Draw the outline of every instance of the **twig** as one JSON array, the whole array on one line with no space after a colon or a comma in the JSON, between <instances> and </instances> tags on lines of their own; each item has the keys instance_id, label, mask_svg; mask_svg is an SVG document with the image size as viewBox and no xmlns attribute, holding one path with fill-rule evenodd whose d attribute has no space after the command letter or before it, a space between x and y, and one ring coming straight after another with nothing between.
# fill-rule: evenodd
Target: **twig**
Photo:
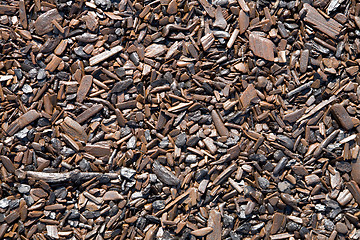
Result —
<instances>
[{"instance_id":1,"label":"twig","mask_svg":"<svg viewBox=\"0 0 360 240\"><path fill-rule=\"evenodd\" d=\"M49 183L55 183L64 182L72 180L88 180L95 177L105 176L111 178L109 179L114 179L118 178L119 174L115 173L109 173L87 172L81 172L78 170L74 170L74 171L63 173L51 173L41 172L29 171L25 171L27 177L29 177L33 178L37 180L42 180Z\"/></svg>"}]
</instances>

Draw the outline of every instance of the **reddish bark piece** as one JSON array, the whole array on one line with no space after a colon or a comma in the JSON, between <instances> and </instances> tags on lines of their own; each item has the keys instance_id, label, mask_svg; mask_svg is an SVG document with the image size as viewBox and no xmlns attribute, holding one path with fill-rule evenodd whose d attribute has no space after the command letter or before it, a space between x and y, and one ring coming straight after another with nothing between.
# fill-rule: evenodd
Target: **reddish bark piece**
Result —
<instances>
[{"instance_id":1,"label":"reddish bark piece","mask_svg":"<svg viewBox=\"0 0 360 240\"><path fill-rule=\"evenodd\" d=\"M344 129L349 130L353 128L354 126L354 124L350 116L344 107L340 104L335 104L331 107L331 111L334 117L338 122Z\"/></svg>"},{"instance_id":2,"label":"reddish bark piece","mask_svg":"<svg viewBox=\"0 0 360 240\"><path fill-rule=\"evenodd\" d=\"M251 101L257 98L257 94L255 89L253 85L254 84L249 84L248 86L243 93L240 98L241 103L244 109L250 106Z\"/></svg>"},{"instance_id":3,"label":"reddish bark piece","mask_svg":"<svg viewBox=\"0 0 360 240\"><path fill-rule=\"evenodd\" d=\"M12 135L14 134L26 126L34 121L40 117L40 114L35 110L31 110L21 116L17 119L9 126L7 130L6 129L7 134Z\"/></svg>"},{"instance_id":4,"label":"reddish bark piece","mask_svg":"<svg viewBox=\"0 0 360 240\"><path fill-rule=\"evenodd\" d=\"M52 27L51 21L55 20L56 21L61 21L62 19L62 18L57 9L53 9L44 13L37 18L34 25L35 25L35 29L37 34L39 35L43 35L53 30L53 25Z\"/></svg>"},{"instance_id":5,"label":"reddish bark piece","mask_svg":"<svg viewBox=\"0 0 360 240\"><path fill-rule=\"evenodd\" d=\"M263 58L269 61L274 61L274 47L275 49L274 43L270 40L266 38L262 37L255 33L251 33L249 37L249 44L250 48L256 56Z\"/></svg>"},{"instance_id":6,"label":"reddish bark piece","mask_svg":"<svg viewBox=\"0 0 360 240\"><path fill-rule=\"evenodd\" d=\"M77 102L82 103L86 97L92 85L92 83L93 77L90 75L84 75L80 83L80 85L77 92L77 99L76 97Z\"/></svg>"},{"instance_id":7,"label":"reddish bark piece","mask_svg":"<svg viewBox=\"0 0 360 240\"><path fill-rule=\"evenodd\" d=\"M321 14L313 7L309 4L305 3L302 10L301 9L300 16L304 11L305 15L304 21L310 24L316 29L324 33L330 37L334 39L337 39L338 35L339 35L341 30L343 27L340 23L331 18L327 19Z\"/></svg>"}]
</instances>

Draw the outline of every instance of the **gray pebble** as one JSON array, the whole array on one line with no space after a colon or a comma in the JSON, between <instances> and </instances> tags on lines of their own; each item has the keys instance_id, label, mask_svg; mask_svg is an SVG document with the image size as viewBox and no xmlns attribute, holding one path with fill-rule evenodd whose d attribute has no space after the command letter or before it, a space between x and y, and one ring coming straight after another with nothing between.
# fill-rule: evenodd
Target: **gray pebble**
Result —
<instances>
[{"instance_id":1,"label":"gray pebble","mask_svg":"<svg viewBox=\"0 0 360 240\"><path fill-rule=\"evenodd\" d=\"M284 182L279 182L278 184L278 188L280 192L287 192L289 189L290 191L291 185L288 181L282 181Z\"/></svg>"},{"instance_id":2,"label":"gray pebble","mask_svg":"<svg viewBox=\"0 0 360 240\"><path fill-rule=\"evenodd\" d=\"M37 78L38 80L42 80L46 78L46 73L45 69L40 69L37 74Z\"/></svg>"},{"instance_id":3,"label":"gray pebble","mask_svg":"<svg viewBox=\"0 0 360 240\"><path fill-rule=\"evenodd\" d=\"M121 176L130 180L131 179L135 176L136 172L134 169L130 169L130 168L123 167L122 169L121 167L120 174Z\"/></svg>"},{"instance_id":4,"label":"gray pebble","mask_svg":"<svg viewBox=\"0 0 360 240\"><path fill-rule=\"evenodd\" d=\"M267 189L269 187L270 183L271 182L267 181L269 180L263 177L259 177L258 180L259 186L263 189Z\"/></svg>"},{"instance_id":5,"label":"gray pebble","mask_svg":"<svg viewBox=\"0 0 360 240\"><path fill-rule=\"evenodd\" d=\"M186 142L187 138L186 140L186 134L184 133L182 133L178 135L175 142L176 146L180 148L184 146Z\"/></svg>"},{"instance_id":6,"label":"gray pebble","mask_svg":"<svg viewBox=\"0 0 360 240\"><path fill-rule=\"evenodd\" d=\"M157 200L153 202L152 205L152 206L155 211L157 211L161 210L165 208L165 202L162 200Z\"/></svg>"},{"instance_id":7,"label":"gray pebble","mask_svg":"<svg viewBox=\"0 0 360 240\"><path fill-rule=\"evenodd\" d=\"M27 84L24 84L22 88L22 91L26 94L34 93L33 92L33 90L31 86Z\"/></svg>"},{"instance_id":8,"label":"gray pebble","mask_svg":"<svg viewBox=\"0 0 360 240\"><path fill-rule=\"evenodd\" d=\"M325 229L329 231L333 231L334 229L334 224L331 220L327 219L324 219L324 225Z\"/></svg>"},{"instance_id":9,"label":"gray pebble","mask_svg":"<svg viewBox=\"0 0 360 240\"><path fill-rule=\"evenodd\" d=\"M193 154L190 154L186 156L185 161L187 163L196 163L197 161L197 156Z\"/></svg>"},{"instance_id":10,"label":"gray pebble","mask_svg":"<svg viewBox=\"0 0 360 240\"><path fill-rule=\"evenodd\" d=\"M127 148L130 149L134 149L136 145L136 140L137 140L135 136L132 136L127 143Z\"/></svg>"},{"instance_id":11,"label":"gray pebble","mask_svg":"<svg viewBox=\"0 0 360 240\"><path fill-rule=\"evenodd\" d=\"M25 128L13 135L20 140L25 141L27 139L27 135L29 131L29 129L25 127Z\"/></svg>"},{"instance_id":12,"label":"gray pebble","mask_svg":"<svg viewBox=\"0 0 360 240\"><path fill-rule=\"evenodd\" d=\"M21 193L29 193L31 189L31 187L29 185L25 184L20 184L18 188L18 191Z\"/></svg>"},{"instance_id":13,"label":"gray pebble","mask_svg":"<svg viewBox=\"0 0 360 240\"><path fill-rule=\"evenodd\" d=\"M5 198L3 199L1 199L0 202L0 208L3 208L4 209L8 207L10 203L10 200Z\"/></svg>"}]
</instances>

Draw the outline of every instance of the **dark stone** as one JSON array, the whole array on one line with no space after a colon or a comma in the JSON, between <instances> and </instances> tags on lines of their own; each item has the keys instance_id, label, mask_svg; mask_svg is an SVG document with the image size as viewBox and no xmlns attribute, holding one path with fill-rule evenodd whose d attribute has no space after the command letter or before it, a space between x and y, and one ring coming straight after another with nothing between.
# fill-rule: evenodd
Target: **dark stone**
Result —
<instances>
[{"instance_id":1,"label":"dark stone","mask_svg":"<svg viewBox=\"0 0 360 240\"><path fill-rule=\"evenodd\" d=\"M175 142L176 146L180 148L184 146L186 142L187 138L186 140L186 133L182 133L178 135Z\"/></svg>"},{"instance_id":2,"label":"dark stone","mask_svg":"<svg viewBox=\"0 0 360 240\"><path fill-rule=\"evenodd\" d=\"M244 223L238 227L236 231L244 234L250 233L249 232L251 228L251 224L248 222L246 222Z\"/></svg>"},{"instance_id":3,"label":"dark stone","mask_svg":"<svg viewBox=\"0 0 360 240\"><path fill-rule=\"evenodd\" d=\"M262 164L266 163L267 159L267 157L265 155L261 154L253 154L249 156L249 160L258 162L258 163Z\"/></svg>"},{"instance_id":4,"label":"dark stone","mask_svg":"<svg viewBox=\"0 0 360 240\"><path fill-rule=\"evenodd\" d=\"M299 232L301 237L304 238L305 238L307 234L309 234L310 231L306 228L304 227L302 227Z\"/></svg>"},{"instance_id":5,"label":"dark stone","mask_svg":"<svg viewBox=\"0 0 360 240\"><path fill-rule=\"evenodd\" d=\"M195 177L196 181L200 182L208 173L208 170L206 169L200 169L195 172Z\"/></svg>"},{"instance_id":6,"label":"dark stone","mask_svg":"<svg viewBox=\"0 0 360 240\"><path fill-rule=\"evenodd\" d=\"M162 200L157 200L153 202L152 205L152 206L155 211L157 211L161 210L165 208L165 202Z\"/></svg>"},{"instance_id":7,"label":"dark stone","mask_svg":"<svg viewBox=\"0 0 360 240\"><path fill-rule=\"evenodd\" d=\"M40 127L49 126L51 125L50 121L46 118L39 118L38 122L38 126Z\"/></svg>"}]
</instances>

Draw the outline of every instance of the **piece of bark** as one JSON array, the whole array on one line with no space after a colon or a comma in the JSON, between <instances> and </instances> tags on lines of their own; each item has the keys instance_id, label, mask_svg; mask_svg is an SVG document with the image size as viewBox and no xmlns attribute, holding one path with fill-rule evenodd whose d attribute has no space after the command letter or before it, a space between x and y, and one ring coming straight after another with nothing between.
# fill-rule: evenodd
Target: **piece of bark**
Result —
<instances>
[{"instance_id":1,"label":"piece of bark","mask_svg":"<svg viewBox=\"0 0 360 240\"><path fill-rule=\"evenodd\" d=\"M158 161L154 161L152 169L153 169L153 171L159 179L159 180L165 184L170 185L176 185L180 184L180 180L170 171L159 163Z\"/></svg>"},{"instance_id":2,"label":"piece of bark","mask_svg":"<svg viewBox=\"0 0 360 240\"><path fill-rule=\"evenodd\" d=\"M0 226L0 239L4 239L3 238L7 230L8 226L8 224L4 223Z\"/></svg>"},{"instance_id":3,"label":"piece of bark","mask_svg":"<svg viewBox=\"0 0 360 240\"><path fill-rule=\"evenodd\" d=\"M191 234L197 237L202 237L212 232L213 230L213 228L211 227L206 227L204 228L203 228L191 231L190 234Z\"/></svg>"},{"instance_id":4,"label":"piece of bark","mask_svg":"<svg viewBox=\"0 0 360 240\"><path fill-rule=\"evenodd\" d=\"M15 6L5 5L0 5L0 15L14 15L16 13L17 9Z\"/></svg>"},{"instance_id":5,"label":"piece of bark","mask_svg":"<svg viewBox=\"0 0 360 240\"><path fill-rule=\"evenodd\" d=\"M353 128L354 126L354 124L350 116L344 107L340 104L334 104L331 108L331 112L336 120L344 129L349 130Z\"/></svg>"},{"instance_id":6,"label":"piece of bark","mask_svg":"<svg viewBox=\"0 0 360 240\"><path fill-rule=\"evenodd\" d=\"M220 136L227 136L229 135L229 131L228 130L225 126L220 117L216 111L217 110L212 110L211 114L215 127L217 131Z\"/></svg>"},{"instance_id":7,"label":"piece of bark","mask_svg":"<svg viewBox=\"0 0 360 240\"><path fill-rule=\"evenodd\" d=\"M305 112L306 109L304 108L297 110L291 113L285 115L283 119L284 121L288 121L289 123L293 123L297 121L298 119L302 117Z\"/></svg>"},{"instance_id":8,"label":"piece of bark","mask_svg":"<svg viewBox=\"0 0 360 240\"><path fill-rule=\"evenodd\" d=\"M217 185L222 183L223 181L227 180L228 177L238 168L236 164L234 163L232 164L228 167L220 174L219 174L213 182L213 185Z\"/></svg>"},{"instance_id":9,"label":"piece of bark","mask_svg":"<svg viewBox=\"0 0 360 240\"><path fill-rule=\"evenodd\" d=\"M242 10L240 10L239 17L239 28L240 34L243 34L247 29L249 25L249 21L250 21L249 15Z\"/></svg>"},{"instance_id":10,"label":"piece of bark","mask_svg":"<svg viewBox=\"0 0 360 240\"><path fill-rule=\"evenodd\" d=\"M27 30L28 25L26 12L26 8L25 5L24 0L20 0L19 3L19 16L21 24L25 30L26 28Z\"/></svg>"},{"instance_id":11,"label":"piece of bark","mask_svg":"<svg viewBox=\"0 0 360 240\"><path fill-rule=\"evenodd\" d=\"M273 217L273 220L272 225L270 230L270 234L274 234L278 232L280 229L281 228L285 226L286 222L286 218L284 214L280 213L275 213Z\"/></svg>"},{"instance_id":12,"label":"piece of bark","mask_svg":"<svg viewBox=\"0 0 360 240\"><path fill-rule=\"evenodd\" d=\"M241 103L244 109L245 109L250 106L250 103L255 99L257 99L257 94L253 84L249 84L248 86L243 93L240 98Z\"/></svg>"},{"instance_id":13,"label":"piece of bark","mask_svg":"<svg viewBox=\"0 0 360 240\"><path fill-rule=\"evenodd\" d=\"M115 46L110 50L106 50L103 52L95 56L91 57L89 61L90 65L91 66L95 65L109 58L123 50L123 47L121 46Z\"/></svg>"},{"instance_id":14,"label":"piece of bark","mask_svg":"<svg viewBox=\"0 0 360 240\"><path fill-rule=\"evenodd\" d=\"M61 62L62 60L62 59L58 57L55 54L52 59L48 64L45 69L51 72L54 72L57 68Z\"/></svg>"},{"instance_id":15,"label":"piece of bark","mask_svg":"<svg viewBox=\"0 0 360 240\"><path fill-rule=\"evenodd\" d=\"M96 114L103 109L103 105L101 104L95 104L90 108L89 108L83 112L78 116L77 115L76 121L80 124L84 123L87 120Z\"/></svg>"},{"instance_id":16,"label":"piece of bark","mask_svg":"<svg viewBox=\"0 0 360 240\"><path fill-rule=\"evenodd\" d=\"M274 61L274 47L275 49L274 43L270 40L266 38L264 38L255 33L251 33L249 37L249 44L250 48L256 56L263 58L269 61Z\"/></svg>"},{"instance_id":17,"label":"piece of bark","mask_svg":"<svg viewBox=\"0 0 360 240\"><path fill-rule=\"evenodd\" d=\"M214 37L213 33L209 33L205 35L200 39L200 41L205 52L206 51L212 46L212 45L215 41L215 37Z\"/></svg>"},{"instance_id":18,"label":"piece of bark","mask_svg":"<svg viewBox=\"0 0 360 240\"><path fill-rule=\"evenodd\" d=\"M47 234L50 238L59 239L59 237L57 227L56 225L46 225Z\"/></svg>"},{"instance_id":19,"label":"piece of bark","mask_svg":"<svg viewBox=\"0 0 360 240\"><path fill-rule=\"evenodd\" d=\"M0 159L2 163L6 170L10 173L15 173L15 169L16 170L14 165L12 161L6 156L2 156L4 155L0 156Z\"/></svg>"},{"instance_id":20,"label":"piece of bark","mask_svg":"<svg viewBox=\"0 0 360 240\"><path fill-rule=\"evenodd\" d=\"M111 88L110 94L114 93L118 93L122 92L128 88L133 84L133 79L126 79L128 80L121 81L116 83L112 89Z\"/></svg>"},{"instance_id":21,"label":"piece of bark","mask_svg":"<svg viewBox=\"0 0 360 240\"><path fill-rule=\"evenodd\" d=\"M171 15L176 14L178 10L177 6L177 2L176 0L172 0L169 4L167 9L167 13Z\"/></svg>"},{"instance_id":22,"label":"piece of bark","mask_svg":"<svg viewBox=\"0 0 360 240\"><path fill-rule=\"evenodd\" d=\"M78 88L76 101L80 103L82 103L86 97L92 85L93 76L89 75L85 75L81 80L80 85Z\"/></svg>"},{"instance_id":23,"label":"piece of bark","mask_svg":"<svg viewBox=\"0 0 360 240\"><path fill-rule=\"evenodd\" d=\"M210 17L213 18L215 17L215 8L206 0L198 0L205 10Z\"/></svg>"},{"instance_id":24,"label":"piece of bark","mask_svg":"<svg viewBox=\"0 0 360 240\"><path fill-rule=\"evenodd\" d=\"M357 183L356 182L352 180L353 181L351 181L347 183L346 182L346 187L347 187L358 204L360 204L360 189Z\"/></svg>"},{"instance_id":25,"label":"piece of bark","mask_svg":"<svg viewBox=\"0 0 360 240\"><path fill-rule=\"evenodd\" d=\"M85 131L81 125L80 124L69 117L66 117L62 123L60 125L64 132L66 133L73 138L76 139L86 142L87 138L87 135Z\"/></svg>"},{"instance_id":26,"label":"piece of bark","mask_svg":"<svg viewBox=\"0 0 360 240\"><path fill-rule=\"evenodd\" d=\"M306 50L302 50L300 56L300 71L301 73L305 73L307 70L309 59L309 53L310 53L308 49L304 49Z\"/></svg>"},{"instance_id":27,"label":"piece of bark","mask_svg":"<svg viewBox=\"0 0 360 240\"><path fill-rule=\"evenodd\" d=\"M36 34L41 35L43 35L53 30L53 28L52 24L50 24L53 20L57 21L61 21L63 19L56 8L54 9L52 9L40 15L36 20L34 25L35 27Z\"/></svg>"},{"instance_id":28,"label":"piece of bark","mask_svg":"<svg viewBox=\"0 0 360 240\"><path fill-rule=\"evenodd\" d=\"M109 145L92 144L88 144L84 147L84 151L96 157L109 156L111 155L111 150Z\"/></svg>"},{"instance_id":29,"label":"piece of bark","mask_svg":"<svg viewBox=\"0 0 360 240\"><path fill-rule=\"evenodd\" d=\"M241 8L244 12L248 13L250 10L246 2L244 1L246 0L238 0L238 2Z\"/></svg>"},{"instance_id":30,"label":"piece of bark","mask_svg":"<svg viewBox=\"0 0 360 240\"><path fill-rule=\"evenodd\" d=\"M166 53L167 51L167 47L165 45L161 44L153 44L145 48L145 54L144 56L148 58L153 58L158 57Z\"/></svg>"},{"instance_id":31,"label":"piece of bark","mask_svg":"<svg viewBox=\"0 0 360 240\"><path fill-rule=\"evenodd\" d=\"M233 44L235 43L236 39L237 38L240 31L238 29L234 29L234 30L227 44L227 48L232 48Z\"/></svg>"},{"instance_id":32,"label":"piece of bark","mask_svg":"<svg viewBox=\"0 0 360 240\"><path fill-rule=\"evenodd\" d=\"M208 137L203 140L203 141L205 145L210 152L210 153L214 155L216 153L217 149L217 148L214 143L214 141L210 138Z\"/></svg>"},{"instance_id":33,"label":"piece of bark","mask_svg":"<svg viewBox=\"0 0 360 240\"><path fill-rule=\"evenodd\" d=\"M118 121L119 126L124 127L126 125L127 121L124 117L122 113L119 109L115 109L115 113L117 118L117 123Z\"/></svg>"},{"instance_id":34,"label":"piece of bark","mask_svg":"<svg viewBox=\"0 0 360 240\"><path fill-rule=\"evenodd\" d=\"M40 114L35 110L31 110L21 116L17 119L11 124L10 125L6 131L7 134L12 135L14 134L25 127L26 126L36 120L40 117Z\"/></svg>"},{"instance_id":35,"label":"piece of bark","mask_svg":"<svg viewBox=\"0 0 360 240\"><path fill-rule=\"evenodd\" d=\"M63 53L66 49L67 45L67 41L65 40L61 40L61 41L58 45L54 51L55 54L58 55L62 55Z\"/></svg>"},{"instance_id":36,"label":"piece of bark","mask_svg":"<svg viewBox=\"0 0 360 240\"><path fill-rule=\"evenodd\" d=\"M330 37L334 39L337 39L343 26L338 22L331 18L327 19L314 8L314 7L307 3L304 3L303 8L300 12L300 14L305 13L304 21L307 23L311 24L314 28L324 33Z\"/></svg>"},{"instance_id":37,"label":"piece of bark","mask_svg":"<svg viewBox=\"0 0 360 240\"><path fill-rule=\"evenodd\" d=\"M216 9L215 18L215 22L213 24L214 27L218 27L222 29L225 29L227 25L227 23L224 17L222 11L222 9L219 5Z\"/></svg>"},{"instance_id":38,"label":"piece of bark","mask_svg":"<svg viewBox=\"0 0 360 240\"><path fill-rule=\"evenodd\" d=\"M104 194L103 199L105 201L112 201L121 200L125 198L116 191L108 191Z\"/></svg>"},{"instance_id":39,"label":"piece of bark","mask_svg":"<svg viewBox=\"0 0 360 240\"><path fill-rule=\"evenodd\" d=\"M208 227L210 227L214 230L211 233L206 236L206 240L219 240L221 239L222 227L221 216L220 212L219 212L215 210L211 210L209 216L208 223Z\"/></svg>"}]
</instances>

